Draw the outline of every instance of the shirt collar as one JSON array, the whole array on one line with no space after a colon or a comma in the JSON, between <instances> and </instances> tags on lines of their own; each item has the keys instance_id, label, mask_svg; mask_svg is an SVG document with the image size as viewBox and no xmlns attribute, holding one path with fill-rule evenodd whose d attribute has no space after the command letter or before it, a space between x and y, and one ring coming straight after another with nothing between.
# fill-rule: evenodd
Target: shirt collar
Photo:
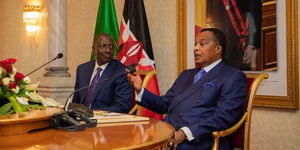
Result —
<instances>
[{"instance_id":1,"label":"shirt collar","mask_svg":"<svg viewBox=\"0 0 300 150\"><path fill-rule=\"evenodd\" d=\"M105 70L105 69L109 63L106 63L100 66L96 63L98 62L96 60L95 63L94 71L97 71L98 66L99 67L103 70Z\"/></svg>"},{"instance_id":2,"label":"shirt collar","mask_svg":"<svg viewBox=\"0 0 300 150\"><path fill-rule=\"evenodd\" d=\"M206 73L210 71L212 69L223 60L221 59L218 60L211 64L207 66L203 67L203 69L204 69Z\"/></svg>"}]
</instances>

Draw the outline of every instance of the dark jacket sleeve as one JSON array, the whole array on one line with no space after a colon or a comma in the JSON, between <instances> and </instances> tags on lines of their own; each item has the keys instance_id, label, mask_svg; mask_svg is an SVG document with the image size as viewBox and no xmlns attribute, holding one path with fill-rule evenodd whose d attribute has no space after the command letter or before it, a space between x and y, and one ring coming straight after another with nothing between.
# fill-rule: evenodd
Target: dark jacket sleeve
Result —
<instances>
[{"instance_id":1,"label":"dark jacket sleeve","mask_svg":"<svg viewBox=\"0 0 300 150\"><path fill-rule=\"evenodd\" d=\"M168 109L169 105L174 98L175 96L176 91L175 90L178 85L178 81L182 80L181 79L181 78L185 72L182 72L173 84L171 88L169 89L168 90L165 95L161 96L158 96L145 89L142 97L141 102L138 102L140 105L145 107L159 114L164 114L168 112Z\"/></svg>"}]
</instances>

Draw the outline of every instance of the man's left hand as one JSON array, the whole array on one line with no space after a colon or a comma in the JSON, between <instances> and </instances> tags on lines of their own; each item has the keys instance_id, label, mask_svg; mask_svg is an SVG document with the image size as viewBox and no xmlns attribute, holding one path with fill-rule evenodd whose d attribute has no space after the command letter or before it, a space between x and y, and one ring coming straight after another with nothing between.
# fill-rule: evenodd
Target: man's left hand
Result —
<instances>
[{"instance_id":1,"label":"man's left hand","mask_svg":"<svg viewBox=\"0 0 300 150\"><path fill-rule=\"evenodd\" d=\"M178 144L182 143L186 138L186 136L184 132L180 129L175 132L175 136L172 138L170 143L172 147L172 150L176 150L178 146Z\"/></svg>"},{"instance_id":2,"label":"man's left hand","mask_svg":"<svg viewBox=\"0 0 300 150\"><path fill-rule=\"evenodd\" d=\"M256 48L253 47L248 45L245 50L244 52L243 63L248 64L250 64L251 63L254 58L255 60L256 55L255 50L256 52Z\"/></svg>"}]
</instances>

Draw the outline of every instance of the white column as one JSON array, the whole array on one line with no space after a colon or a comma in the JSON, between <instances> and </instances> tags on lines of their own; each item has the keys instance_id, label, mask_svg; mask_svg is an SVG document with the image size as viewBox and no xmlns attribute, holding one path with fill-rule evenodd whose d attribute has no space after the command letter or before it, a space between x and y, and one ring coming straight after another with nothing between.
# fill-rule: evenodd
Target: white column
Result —
<instances>
[{"instance_id":1,"label":"white column","mask_svg":"<svg viewBox=\"0 0 300 150\"><path fill-rule=\"evenodd\" d=\"M58 53L63 53L63 58L56 60L48 65L49 66L45 68L47 72L43 75L48 76L62 76L66 77L71 75L66 71L68 70L67 61L67 1L65 0L48 0L48 18L47 16L48 24L48 59L50 60L56 57Z\"/></svg>"},{"instance_id":2,"label":"white column","mask_svg":"<svg viewBox=\"0 0 300 150\"><path fill-rule=\"evenodd\" d=\"M64 104L66 100L69 95L74 89L74 80L70 77L70 73L68 73L67 58L67 0L48 0L44 2L47 3L47 7L48 13L47 21L48 47L48 61L56 57L58 53L63 53L63 57L52 62L46 67L46 72L43 77L39 79L40 83L38 90L39 94L45 97L50 97L55 99L63 104Z\"/></svg>"}]
</instances>

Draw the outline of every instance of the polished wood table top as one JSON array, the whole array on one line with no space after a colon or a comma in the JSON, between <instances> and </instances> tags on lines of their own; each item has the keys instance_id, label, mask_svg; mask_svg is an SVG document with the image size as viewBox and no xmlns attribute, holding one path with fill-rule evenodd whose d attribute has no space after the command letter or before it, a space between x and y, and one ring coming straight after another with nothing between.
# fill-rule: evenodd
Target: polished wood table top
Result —
<instances>
[{"instance_id":1,"label":"polished wood table top","mask_svg":"<svg viewBox=\"0 0 300 150\"><path fill-rule=\"evenodd\" d=\"M69 132L60 130L52 129L48 129L31 133L18 135L6 136L0 136L0 149L4 149L6 150L11 149L44 150L86 150L100 149L98 150L112 149L165 149L168 142L174 133L174 128L170 125L162 121L151 119L149 121L137 122L124 123L108 124L98 124L98 126L94 128L88 128L82 131L73 132Z\"/></svg>"}]
</instances>

